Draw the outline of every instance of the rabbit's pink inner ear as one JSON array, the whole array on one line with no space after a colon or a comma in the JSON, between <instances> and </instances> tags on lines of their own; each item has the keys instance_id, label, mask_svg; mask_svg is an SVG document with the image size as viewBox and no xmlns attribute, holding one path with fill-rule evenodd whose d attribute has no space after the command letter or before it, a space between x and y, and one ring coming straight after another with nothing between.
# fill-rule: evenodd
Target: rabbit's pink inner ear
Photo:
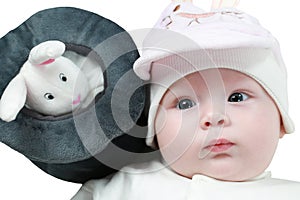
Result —
<instances>
[{"instance_id":1,"label":"rabbit's pink inner ear","mask_svg":"<svg viewBox=\"0 0 300 200\"><path fill-rule=\"evenodd\" d=\"M55 60L56 59L51 59L53 58L49 59L39 64L41 67L43 65L47 65L54 62Z\"/></svg>"}]
</instances>

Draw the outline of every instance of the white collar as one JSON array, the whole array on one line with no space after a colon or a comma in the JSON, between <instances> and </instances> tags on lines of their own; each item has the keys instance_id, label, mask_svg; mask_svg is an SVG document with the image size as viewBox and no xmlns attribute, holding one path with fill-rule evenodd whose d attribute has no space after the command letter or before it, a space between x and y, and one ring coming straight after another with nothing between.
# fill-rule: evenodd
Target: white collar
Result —
<instances>
[{"instance_id":1,"label":"white collar","mask_svg":"<svg viewBox=\"0 0 300 200\"><path fill-rule=\"evenodd\" d=\"M240 182L226 181L219 180L214 178L199 174L194 175L192 178L193 181L207 182L214 183L249 183L251 182L265 180L271 178L271 172L269 171L265 172L263 172L263 173L253 178L243 181Z\"/></svg>"}]
</instances>

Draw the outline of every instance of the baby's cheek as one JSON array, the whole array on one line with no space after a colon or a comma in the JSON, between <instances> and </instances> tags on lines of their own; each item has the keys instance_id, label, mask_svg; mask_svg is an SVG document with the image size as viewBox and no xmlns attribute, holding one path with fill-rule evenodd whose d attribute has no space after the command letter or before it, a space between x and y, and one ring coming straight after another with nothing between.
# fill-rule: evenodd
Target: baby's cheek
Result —
<instances>
[{"instance_id":1,"label":"baby's cheek","mask_svg":"<svg viewBox=\"0 0 300 200\"><path fill-rule=\"evenodd\" d=\"M178 135L180 129L181 123L181 115L173 111L161 110L157 115L155 122L155 128L156 132L155 133L157 137L158 141L160 145L167 146L171 145L172 146Z\"/></svg>"},{"instance_id":2,"label":"baby's cheek","mask_svg":"<svg viewBox=\"0 0 300 200\"><path fill-rule=\"evenodd\" d=\"M163 106L159 106L156 117L155 118L154 123L154 127L155 133L156 135L160 133L164 128L166 124L166 118L167 120L166 116L167 116L166 110Z\"/></svg>"},{"instance_id":3,"label":"baby's cheek","mask_svg":"<svg viewBox=\"0 0 300 200\"><path fill-rule=\"evenodd\" d=\"M170 112L165 113L166 120L164 126L158 134L157 132L157 139L160 151L161 151L162 155L166 161L170 164L174 164L175 168L179 168L179 169L183 168L187 166L187 160L191 160L190 156L198 160L197 155L199 151L199 145L197 145L197 148L193 148L195 138L194 131L184 126L188 125L189 128L191 123L186 123L183 119L181 113L180 115ZM156 119L161 119L162 114Z\"/></svg>"}]
</instances>

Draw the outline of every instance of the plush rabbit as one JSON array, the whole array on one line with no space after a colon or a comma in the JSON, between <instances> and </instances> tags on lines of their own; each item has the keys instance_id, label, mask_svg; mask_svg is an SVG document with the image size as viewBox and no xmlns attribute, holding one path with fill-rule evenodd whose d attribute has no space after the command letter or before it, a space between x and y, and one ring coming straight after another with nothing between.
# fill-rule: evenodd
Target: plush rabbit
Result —
<instances>
[{"instance_id":1,"label":"plush rabbit","mask_svg":"<svg viewBox=\"0 0 300 200\"><path fill-rule=\"evenodd\" d=\"M95 86L91 83L89 83L89 79L77 65L69 59L63 56L66 47L63 42L52 40L54 41L49 41L43 42L31 49L28 59L22 67L18 75L15 76L10 82L6 88L1 98L0 109L0 118L3 120L8 122L14 120L19 112L24 106L45 115L57 116L68 113L77 108L83 108L92 102L95 96L95 91L99 92L99 91L103 90L103 83L95 83L98 89L94 90Z\"/></svg>"}]
</instances>

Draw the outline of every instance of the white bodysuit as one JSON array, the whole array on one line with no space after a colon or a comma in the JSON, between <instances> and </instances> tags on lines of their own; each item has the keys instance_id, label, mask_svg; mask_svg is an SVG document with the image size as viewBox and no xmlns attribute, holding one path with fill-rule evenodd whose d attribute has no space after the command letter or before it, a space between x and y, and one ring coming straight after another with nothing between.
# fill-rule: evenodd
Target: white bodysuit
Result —
<instances>
[{"instance_id":1,"label":"white bodysuit","mask_svg":"<svg viewBox=\"0 0 300 200\"><path fill-rule=\"evenodd\" d=\"M124 168L113 176L98 180L92 180L84 184L72 200L160 200L216 200L220 199L225 200L300 200L300 183L291 181L271 178L271 172L265 172L256 178L243 182L231 182L221 181L201 175L195 175L190 179L177 174L158 161L151 161L153 162L132 165Z\"/></svg>"}]
</instances>

